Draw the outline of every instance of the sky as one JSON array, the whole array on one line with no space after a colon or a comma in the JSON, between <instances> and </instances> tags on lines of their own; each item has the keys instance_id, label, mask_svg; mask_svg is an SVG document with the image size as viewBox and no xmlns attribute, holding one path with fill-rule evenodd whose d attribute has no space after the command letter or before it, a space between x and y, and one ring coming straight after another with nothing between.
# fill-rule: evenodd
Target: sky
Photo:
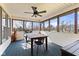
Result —
<instances>
[{"instance_id":1,"label":"sky","mask_svg":"<svg viewBox=\"0 0 79 59\"><path fill-rule=\"evenodd\" d=\"M69 24L74 24L74 13L72 13L64 16L62 16L58 19L61 19L59 21L60 25L61 25L63 21L65 22L63 23L69 25L67 24L71 25ZM55 18L56 19L51 19L50 22L50 24L54 26L55 28L57 25L57 19ZM45 27L49 26L48 25L48 22L45 22ZM78 24L79 22L79 21L78 19ZM79 17L77 18L79 19ZM79 13L78 14L79 16Z\"/></svg>"}]
</instances>

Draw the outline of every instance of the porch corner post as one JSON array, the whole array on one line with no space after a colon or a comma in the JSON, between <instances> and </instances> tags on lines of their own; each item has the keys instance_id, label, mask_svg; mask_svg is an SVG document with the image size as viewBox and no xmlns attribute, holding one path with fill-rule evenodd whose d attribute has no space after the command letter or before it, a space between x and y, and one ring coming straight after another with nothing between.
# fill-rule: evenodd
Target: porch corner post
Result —
<instances>
[{"instance_id":1,"label":"porch corner post","mask_svg":"<svg viewBox=\"0 0 79 59\"><path fill-rule=\"evenodd\" d=\"M0 44L2 44L2 7L0 7Z\"/></svg>"},{"instance_id":2,"label":"porch corner post","mask_svg":"<svg viewBox=\"0 0 79 59\"><path fill-rule=\"evenodd\" d=\"M57 32L59 32L59 16L57 16Z\"/></svg>"},{"instance_id":3,"label":"porch corner post","mask_svg":"<svg viewBox=\"0 0 79 59\"><path fill-rule=\"evenodd\" d=\"M78 33L77 26L77 19L78 21L77 16L77 9L75 9L74 20L74 33L77 34Z\"/></svg>"},{"instance_id":4,"label":"porch corner post","mask_svg":"<svg viewBox=\"0 0 79 59\"><path fill-rule=\"evenodd\" d=\"M51 30L50 27L50 19L49 22L49 32Z\"/></svg>"}]
</instances>

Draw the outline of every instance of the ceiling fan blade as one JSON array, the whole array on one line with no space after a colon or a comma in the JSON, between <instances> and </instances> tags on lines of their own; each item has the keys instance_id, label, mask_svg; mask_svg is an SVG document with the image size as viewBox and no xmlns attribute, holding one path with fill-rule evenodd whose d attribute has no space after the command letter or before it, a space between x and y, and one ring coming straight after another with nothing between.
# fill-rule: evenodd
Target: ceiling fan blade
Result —
<instances>
[{"instance_id":1,"label":"ceiling fan blade","mask_svg":"<svg viewBox=\"0 0 79 59\"><path fill-rule=\"evenodd\" d=\"M31 9L32 7L33 12L36 12L37 10L36 11L37 7L32 6Z\"/></svg>"},{"instance_id":2,"label":"ceiling fan blade","mask_svg":"<svg viewBox=\"0 0 79 59\"><path fill-rule=\"evenodd\" d=\"M31 17L33 17L35 15L33 14Z\"/></svg>"},{"instance_id":3,"label":"ceiling fan blade","mask_svg":"<svg viewBox=\"0 0 79 59\"><path fill-rule=\"evenodd\" d=\"M39 13L46 13L46 10L38 12Z\"/></svg>"},{"instance_id":4,"label":"ceiling fan blade","mask_svg":"<svg viewBox=\"0 0 79 59\"><path fill-rule=\"evenodd\" d=\"M31 12L25 12L23 13L34 14Z\"/></svg>"},{"instance_id":5,"label":"ceiling fan blade","mask_svg":"<svg viewBox=\"0 0 79 59\"><path fill-rule=\"evenodd\" d=\"M36 17L38 16L33 14L31 17Z\"/></svg>"},{"instance_id":6,"label":"ceiling fan blade","mask_svg":"<svg viewBox=\"0 0 79 59\"><path fill-rule=\"evenodd\" d=\"M38 14L36 14L41 17L43 16Z\"/></svg>"}]
</instances>

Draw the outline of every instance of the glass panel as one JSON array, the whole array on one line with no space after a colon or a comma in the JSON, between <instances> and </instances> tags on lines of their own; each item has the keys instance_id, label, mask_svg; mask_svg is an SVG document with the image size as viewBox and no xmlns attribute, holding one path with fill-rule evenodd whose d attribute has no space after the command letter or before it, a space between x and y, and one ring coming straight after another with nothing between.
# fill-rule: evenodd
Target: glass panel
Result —
<instances>
[{"instance_id":1,"label":"glass panel","mask_svg":"<svg viewBox=\"0 0 79 59\"><path fill-rule=\"evenodd\" d=\"M1 28L2 30L1 26L2 28L1 24L0 24L0 46L2 43L2 33ZM0 20L0 23L2 22L1 21L3 20Z\"/></svg>"},{"instance_id":2,"label":"glass panel","mask_svg":"<svg viewBox=\"0 0 79 59\"><path fill-rule=\"evenodd\" d=\"M51 19L50 22L50 30L53 31L57 31L57 18L53 18L55 19Z\"/></svg>"},{"instance_id":3,"label":"glass panel","mask_svg":"<svg viewBox=\"0 0 79 59\"><path fill-rule=\"evenodd\" d=\"M44 30L44 22L42 22L41 25L41 30Z\"/></svg>"},{"instance_id":4,"label":"glass panel","mask_svg":"<svg viewBox=\"0 0 79 59\"><path fill-rule=\"evenodd\" d=\"M40 23L36 22L33 22L33 30L40 30Z\"/></svg>"},{"instance_id":5,"label":"glass panel","mask_svg":"<svg viewBox=\"0 0 79 59\"><path fill-rule=\"evenodd\" d=\"M32 22L24 22L25 28L25 30L32 30Z\"/></svg>"},{"instance_id":6,"label":"glass panel","mask_svg":"<svg viewBox=\"0 0 79 59\"><path fill-rule=\"evenodd\" d=\"M5 17L5 13L6 12L2 11L2 42L6 41L6 26L5 21L6 21Z\"/></svg>"},{"instance_id":7,"label":"glass panel","mask_svg":"<svg viewBox=\"0 0 79 59\"><path fill-rule=\"evenodd\" d=\"M23 21L17 20L13 20L13 28L17 29L16 30L16 40L22 40L24 37L23 25Z\"/></svg>"},{"instance_id":8,"label":"glass panel","mask_svg":"<svg viewBox=\"0 0 79 59\"><path fill-rule=\"evenodd\" d=\"M10 21L11 21L9 17L8 18L8 27L10 27Z\"/></svg>"},{"instance_id":9,"label":"glass panel","mask_svg":"<svg viewBox=\"0 0 79 59\"><path fill-rule=\"evenodd\" d=\"M73 13L60 17L60 31L63 32L74 32L74 13Z\"/></svg>"},{"instance_id":10,"label":"glass panel","mask_svg":"<svg viewBox=\"0 0 79 59\"><path fill-rule=\"evenodd\" d=\"M78 33L79 31L79 10L77 16L78 14L78 19L77 17L78 21Z\"/></svg>"},{"instance_id":11,"label":"glass panel","mask_svg":"<svg viewBox=\"0 0 79 59\"><path fill-rule=\"evenodd\" d=\"M14 28L18 31L22 31L23 29L23 21L13 20L13 28Z\"/></svg>"},{"instance_id":12,"label":"glass panel","mask_svg":"<svg viewBox=\"0 0 79 59\"><path fill-rule=\"evenodd\" d=\"M8 31L7 29L8 35L8 40L10 38L11 34L11 20L9 16L8 19Z\"/></svg>"},{"instance_id":13,"label":"glass panel","mask_svg":"<svg viewBox=\"0 0 79 59\"><path fill-rule=\"evenodd\" d=\"M44 24L44 30L48 31L49 29L49 21L45 21Z\"/></svg>"}]
</instances>

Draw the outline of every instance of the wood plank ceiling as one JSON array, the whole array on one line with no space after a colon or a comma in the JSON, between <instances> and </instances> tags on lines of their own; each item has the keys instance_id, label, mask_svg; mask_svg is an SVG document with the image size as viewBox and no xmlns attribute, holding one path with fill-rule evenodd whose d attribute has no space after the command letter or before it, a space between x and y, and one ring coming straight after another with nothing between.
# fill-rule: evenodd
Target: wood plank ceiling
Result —
<instances>
[{"instance_id":1,"label":"wood plank ceiling","mask_svg":"<svg viewBox=\"0 0 79 59\"><path fill-rule=\"evenodd\" d=\"M30 20L31 21L40 21L38 20L43 21L56 15L60 14L64 12L72 9L78 7L79 4L75 3L4 3L0 5L6 10L6 12L10 15L11 15L12 18L15 19ZM46 13L40 14L43 16L41 17L37 16L36 18L34 17L30 17L33 15L31 14L27 14L23 12L33 12L31 6L34 6L38 8L38 11L46 10L48 12Z\"/></svg>"}]
</instances>

